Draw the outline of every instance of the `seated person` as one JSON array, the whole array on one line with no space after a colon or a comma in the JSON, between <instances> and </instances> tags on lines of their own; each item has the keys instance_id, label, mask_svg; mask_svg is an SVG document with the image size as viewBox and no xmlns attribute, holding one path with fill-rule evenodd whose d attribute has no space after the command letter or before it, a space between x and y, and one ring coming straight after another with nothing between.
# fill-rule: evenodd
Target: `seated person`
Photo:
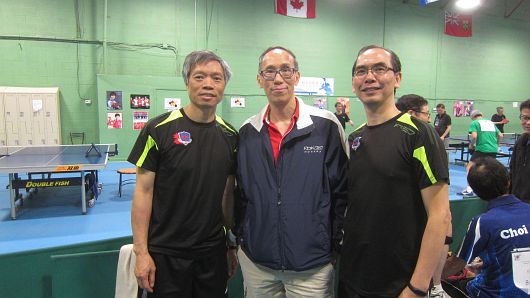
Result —
<instances>
[{"instance_id":1,"label":"seated person","mask_svg":"<svg viewBox=\"0 0 530 298\"><path fill-rule=\"evenodd\" d=\"M470 297L510 297L529 297L524 292L516 287L513 280L511 252L516 248L530 248L530 234L528 230L530 226L530 205L521 201L513 195L509 194L509 174L505 167L493 157L481 157L476 159L469 172L467 179L470 185L479 197L488 202L486 212L472 219L460 250L457 256L467 263L466 269L476 273L476 278L466 279L450 283ZM453 297L459 297L448 286L445 291Z\"/></svg>"}]
</instances>

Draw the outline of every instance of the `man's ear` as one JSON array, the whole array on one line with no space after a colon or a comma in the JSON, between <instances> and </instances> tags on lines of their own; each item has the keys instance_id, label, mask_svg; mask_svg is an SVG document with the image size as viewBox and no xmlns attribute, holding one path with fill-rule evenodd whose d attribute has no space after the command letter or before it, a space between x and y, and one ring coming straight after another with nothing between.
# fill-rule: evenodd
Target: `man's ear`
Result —
<instances>
[{"instance_id":1,"label":"man's ear","mask_svg":"<svg viewBox=\"0 0 530 298\"><path fill-rule=\"evenodd\" d=\"M262 89L264 88L263 85L264 81L263 83L263 78L258 74L256 77L257 82L259 87Z\"/></svg>"}]
</instances>

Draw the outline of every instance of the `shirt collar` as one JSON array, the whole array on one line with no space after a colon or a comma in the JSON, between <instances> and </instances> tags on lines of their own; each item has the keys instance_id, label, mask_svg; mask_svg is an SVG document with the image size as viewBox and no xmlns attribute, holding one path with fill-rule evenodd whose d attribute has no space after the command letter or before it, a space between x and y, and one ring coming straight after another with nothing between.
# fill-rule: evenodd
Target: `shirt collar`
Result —
<instances>
[{"instance_id":1,"label":"shirt collar","mask_svg":"<svg viewBox=\"0 0 530 298\"><path fill-rule=\"evenodd\" d=\"M295 110L291 118L291 122L294 123L296 123L299 117L299 104L297 99L295 97L295 104L296 102ZM263 116L263 122L268 125L270 125L270 121L269 117L270 111L270 105L267 105L267 107L266 111Z\"/></svg>"},{"instance_id":2,"label":"shirt collar","mask_svg":"<svg viewBox=\"0 0 530 298\"><path fill-rule=\"evenodd\" d=\"M509 205L514 204L520 202L520 200L510 193L509 195L504 195L496 198L488 202L487 206L487 210L488 210L505 205Z\"/></svg>"}]
</instances>

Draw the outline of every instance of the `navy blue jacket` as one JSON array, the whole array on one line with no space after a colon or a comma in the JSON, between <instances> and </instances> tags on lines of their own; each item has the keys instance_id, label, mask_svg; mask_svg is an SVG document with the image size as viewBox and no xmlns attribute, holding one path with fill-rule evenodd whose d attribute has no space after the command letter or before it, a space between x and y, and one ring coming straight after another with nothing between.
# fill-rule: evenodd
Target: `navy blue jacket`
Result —
<instances>
[{"instance_id":1,"label":"navy blue jacket","mask_svg":"<svg viewBox=\"0 0 530 298\"><path fill-rule=\"evenodd\" d=\"M241 248L253 262L277 270L290 270L301 271L321 266L330 262L332 250L337 250L342 237L342 224L347 203L347 154L344 130L333 113L306 105L298 98L299 117L291 132L283 140L276 164L274 160L272 148L267 126L263 122L267 106L258 114L248 119L240 128L240 142L238 156L238 185L241 197L236 198L236 230Z\"/></svg>"},{"instance_id":2,"label":"navy blue jacket","mask_svg":"<svg viewBox=\"0 0 530 298\"><path fill-rule=\"evenodd\" d=\"M524 292L516 287L513 280L512 263L512 249L530 248L530 205L522 202L513 195L505 195L489 201L486 212L472 219L462 245L458 257L469 263L477 256L481 258L483 263L480 273L466 285L466 289L471 297L528 297Z\"/></svg>"}]
</instances>

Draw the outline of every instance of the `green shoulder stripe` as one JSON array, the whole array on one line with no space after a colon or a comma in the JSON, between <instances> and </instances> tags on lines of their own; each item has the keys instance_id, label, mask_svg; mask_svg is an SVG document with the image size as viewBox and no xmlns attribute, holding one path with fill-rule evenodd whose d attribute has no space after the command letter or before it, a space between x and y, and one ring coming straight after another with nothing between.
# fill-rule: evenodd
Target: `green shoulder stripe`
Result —
<instances>
[{"instance_id":1,"label":"green shoulder stripe","mask_svg":"<svg viewBox=\"0 0 530 298\"><path fill-rule=\"evenodd\" d=\"M356 131L360 129L367 124L365 123L367 122L363 123L360 125L355 129L353 130Z\"/></svg>"},{"instance_id":2,"label":"green shoulder stripe","mask_svg":"<svg viewBox=\"0 0 530 298\"><path fill-rule=\"evenodd\" d=\"M417 130L418 130L417 126L412 122L411 117L413 116L409 115L411 114L405 113L396 120L398 121L407 124L411 126Z\"/></svg>"},{"instance_id":3,"label":"green shoulder stripe","mask_svg":"<svg viewBox=\"0 0 530 298\"><path fill-rule=\"evenodd\" d=\"M148 136L147 142L141 155L135 165L141 168L147 156L149 151L154 147L158 150L158 147L156 143L152 137L150 136Z\"/></svg>"},{"instance_id":4,"label":"green shoulder stripe","mask_svg":"<svg viewBox=\"0 0 530 298\"><path fill-rule=\"evenodd\" d=\"M156 127L158 127L172 121L177 119L181 117L182 117L182 112L181 114L180 110L175 110L170 113L170 114L166 119L155 126Z\"/></svg>"},{"instance_id":5,"label":"green shoulder stripe","mask_svg":"<svg viewBox=\"0 0 530 298\"><path fill-rule=\"evenodd\" d=\"M413 153L413 157L420 161L420 162L423 166L424 169L432 184L435 184L437 181L434 175L427 159L425 148L426 147L422 146L416 149L415 149Z\"/></svg>"},{"instance_id":6,"label":"green shoulder stripe","mask_svg":"<svg viewBox=\"0 0 530 298\"><path fill-rule=\"evenodd\" d=\"M236 134L237 134L237 131L225 122L220 116L216 115L216 121L230 131Z\"/></svg>"}]
</instances>

